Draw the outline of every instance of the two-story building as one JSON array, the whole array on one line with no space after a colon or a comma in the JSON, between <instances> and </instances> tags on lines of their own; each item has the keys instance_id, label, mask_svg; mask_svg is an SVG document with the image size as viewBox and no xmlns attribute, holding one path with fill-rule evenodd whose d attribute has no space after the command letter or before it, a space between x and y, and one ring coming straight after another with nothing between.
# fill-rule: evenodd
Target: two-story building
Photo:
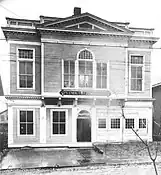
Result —
<instances>
[{"instance_id":1,"label":"two-story building","mask_svg":"<svg viewBox=\"0 0 161 175\"><path fill-rule=\"evenodd\" d=\"M9 50L8 59L10 66L8 81L9 90L5 96L8 102L8 141L9 147L16 147L31 146L35 147L58 146L90 146L94 142L124 142L138 139L131 129L132 126L140 135L144 140L152 141L152 103L151 80L151 52L153 44L159 39L153 36L153 29L129 27L129 23L125 22L110 22L88 13L81 13L81 8L74 8L74 15L65 18L40 16L40 20L6 18L7 22L7 26L2 28L7 41ZM122 117L121 108L123 103L126 120Z\"/></svg>"}]
</instances>

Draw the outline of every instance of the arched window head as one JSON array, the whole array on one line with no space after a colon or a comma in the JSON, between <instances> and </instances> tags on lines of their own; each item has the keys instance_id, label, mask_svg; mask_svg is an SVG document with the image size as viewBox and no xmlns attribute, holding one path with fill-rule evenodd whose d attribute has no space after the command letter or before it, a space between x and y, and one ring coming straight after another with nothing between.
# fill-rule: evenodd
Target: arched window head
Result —
<instances>
[{"instance_id":1,"label":"arched window head","mask_svg":"<svg viewBox=\"0 0 161 175\"><path fill-rule=\"evenodd\" d=\"M81 110L78 115L78 118L90 118L90 113L86 110Z\"/></svg>"},{"instance_id":2,"label":"arched window head","mask_svg":"<svg viewBox=\"0 0 161 175\"><path fill-rule=\"evenodd\" d=\"M93 59L93 55L92 54L89 50L85 49L81 51L78 56L78 59L81 59L86 60L84 59L92 60Z\"/></svg>"}]
</instances>

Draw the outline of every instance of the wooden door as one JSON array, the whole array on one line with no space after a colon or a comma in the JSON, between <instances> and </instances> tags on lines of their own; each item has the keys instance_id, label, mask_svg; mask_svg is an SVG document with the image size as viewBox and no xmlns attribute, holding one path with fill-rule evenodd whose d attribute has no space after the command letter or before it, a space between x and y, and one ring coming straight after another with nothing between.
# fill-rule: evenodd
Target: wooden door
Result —
<instances>
[{"instance_id":1,"label":"wooden door","mask_svg":"<svg viewBox=\"0 0 161 175\"><path fill-rule=\"evenodd\" d=\"M91 119L89 118L78 118L77 121L77 142L91 142Z\"/></svg>"}]
</instances>

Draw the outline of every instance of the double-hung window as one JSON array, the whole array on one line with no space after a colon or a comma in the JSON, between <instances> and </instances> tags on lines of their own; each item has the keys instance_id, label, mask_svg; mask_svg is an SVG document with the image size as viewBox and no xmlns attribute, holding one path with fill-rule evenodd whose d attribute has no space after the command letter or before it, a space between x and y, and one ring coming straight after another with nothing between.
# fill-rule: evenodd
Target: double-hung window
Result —
<instances>
[{"instance_id":1,"label":"double-hung window","mask_svg":"<svg viewBox=\"0 0 161 175\"><path fill-rule=\"evenodd\" d=\"M61 110L59 111L52 111L52 134L55 135L60 135L58 134L65 135L66 133L67 122L66 118L67 117L66 115L66 111Z\"/></svg>"},{"instance_id":2,"label":"double-hung window","mask_svg":"<svg viewBox=\"0 0 161 175\"><path fill-rule=\"evenodd\" d=\"M67 88L71 88L75 87L75 62L71 60L66 60L68 61L64 61L64 87L66 88L69 87Z\"/></svg>"},{"instance_id":3,"label":"double-hung window","mask_svg":"<svg viewBox=\"0 0 161 175\"><path fill-rule=\"evenodd\" d=\"M33 110L19 110L19 134L22 135L34 135L34 114Z\"/></svg>"},{"instance_id":4,"label":"double-hung window","mask_svg":"<svg viewBox=\"0 0 161 175\"><path fill-rule=\"evenodd\" d=\"M93 87L93 57L90 51L86 50L84 50L80 52L78 56L79 74L79 87L85 87L89 88Z\"/></svg>"},{"instance_id":5,"label":"double-hung window","mask_svg":"<svg viewBox=\"0 0 161 175\"><path fill-rule=\"evenodd\" d=\"M97 63L97 74L96 83L97 81L96 86L98 88L107 88L107 63Z\"/></svg>"},{"instance_id":6,"label":"double-hung window","mask_svg":"<svg viewBox=\"0 0 161 175\"><path fill-rule=\"evenodd\" d=\"M145 118L141 118L140 120L139 118L139 129L143 129L146 128L146 119Z\"/></svg>"},{"instance_id":7,"label":"double-hung window","mask_svg":"<svg viewBox=\"0 0 161 175\"><path fill-rule=\"evenodd\" d=\"M34 88L34 50L32 49L18 49L18 88Z\"/></svg>"},{"instance_id":8,"label":"double-hung window","mask_svg":"<svg viewBox=\"0 0 161 175\"><path fill-rule=\"evenodd\" d=\"M130 85L131 83L130 90L133 91L142 91L143 89L143 56L137 55L131 55L130 60L130 76L131 74L130 81Z\"/></svg>"}]
</instances>

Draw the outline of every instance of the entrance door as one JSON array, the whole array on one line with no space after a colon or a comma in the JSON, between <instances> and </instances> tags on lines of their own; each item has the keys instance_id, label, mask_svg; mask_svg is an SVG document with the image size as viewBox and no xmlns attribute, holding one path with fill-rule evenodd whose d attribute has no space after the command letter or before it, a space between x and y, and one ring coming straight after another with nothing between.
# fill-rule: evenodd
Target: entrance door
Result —
<instances>
[{"instance_id":1,"label":"entrance door","mask_svg":"<svg viewBox=\"0 0 161 175\"><path fill-rule=\"evenodd\" d=\"M83 110L78 114L77 123L77 142L91 142L91 120L89 112L85 110Z\"/></svg>"}]
</instances>

